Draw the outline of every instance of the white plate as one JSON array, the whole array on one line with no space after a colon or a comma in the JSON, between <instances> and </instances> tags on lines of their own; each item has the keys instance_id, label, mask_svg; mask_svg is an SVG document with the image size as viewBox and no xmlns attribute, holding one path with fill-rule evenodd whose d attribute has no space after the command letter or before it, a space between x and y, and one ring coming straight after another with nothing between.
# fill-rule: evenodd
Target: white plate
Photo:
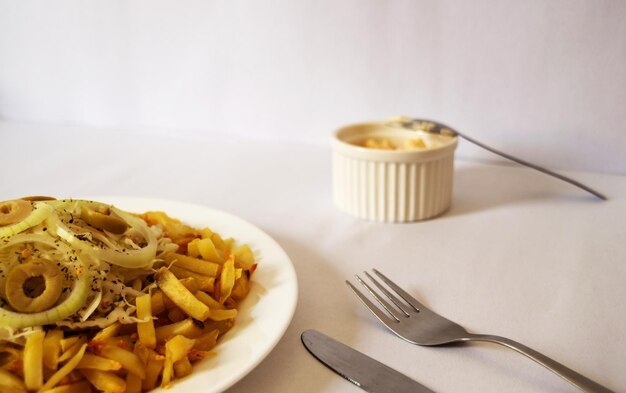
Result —
<instances>
[{"instance_id":1,"label":"white plate","mask_svg":"<svg viewBox=\"0 0 626 393\"><path fill-rule=\"evenodd\" d=\"M224 237L233 237L237 242L249 244L258 260L257 269L252 277L253 284L249 294L240 305L235 325L219 342L215 349L216 355L203 360L195 365L193 372L190 376L176 382L167 390L156 389L155 392L181 393L197 392L206 393L223 392L245 376L259 364L271 351L283 336L292 319L297 301L297 281L295 270L289 257L276 241L260 229L240 218L224 212L197 205L161 200L118 197L90 197L89 199L113 204L121 209L137 213L149 211L161 211L194 227L207 227L217 232Z\"/></svg>"}]
</instances>

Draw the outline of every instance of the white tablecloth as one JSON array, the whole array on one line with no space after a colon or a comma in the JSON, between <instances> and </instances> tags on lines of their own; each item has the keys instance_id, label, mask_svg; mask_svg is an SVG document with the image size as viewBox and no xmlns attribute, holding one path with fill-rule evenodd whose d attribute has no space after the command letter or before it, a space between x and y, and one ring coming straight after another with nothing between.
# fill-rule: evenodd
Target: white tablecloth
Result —
<instances>
[{"instance_id":1,"label":"white tablecloth","mask_svg":"<svg viewBox=\"0 0 626 393\"><path fill-rule=\"evenodd\" d=\"M610 199L604 203L569 185L525 168L456 161L453 208L440 218L413 224L385 224L355 220L336 209L332 203L330 150L324 146L271 143L215 137L190 139L113 131L47 127L0 123L0 200L26 195L53 195L59 197L86 195L112 195L163 198L199 204L231 212L257 225L277 240L293 260L299 279L299 301L292 324L273 352L253 371L228 392L356 392L361 391L317 362L300 344L300 334L304 329L316 328L406 374L438 392L562 392L577 391L567 383L521 355L491 343L432 348L413 346L390 334L351 294L343 281L375 266L444 316L460 323L473 332L499 334L526 344L617 391L626 390L626 177L592 173L566 173L604 192Z\"/></svg>"}]
</instances>

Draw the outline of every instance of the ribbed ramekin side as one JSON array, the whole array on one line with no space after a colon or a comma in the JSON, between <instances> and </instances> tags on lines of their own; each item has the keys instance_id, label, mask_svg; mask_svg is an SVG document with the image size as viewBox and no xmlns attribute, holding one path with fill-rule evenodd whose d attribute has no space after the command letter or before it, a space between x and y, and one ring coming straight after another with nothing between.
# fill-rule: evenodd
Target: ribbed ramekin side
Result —
<instances>
[{"instance_id":1,"label":"ribbed ramekin side","mask_svg":"<svg viewBox=\"0 0 626 393\"><path fill-rule=\"evenodd\" d=\"M437 160L413 163L372 161L353 158L333 152L333 188L334 202L338 208L356 217L373 221L402 222L424 220L439 215L449 208L451 200L453 165L453 155Z\"/></svg>"}]
</instances>

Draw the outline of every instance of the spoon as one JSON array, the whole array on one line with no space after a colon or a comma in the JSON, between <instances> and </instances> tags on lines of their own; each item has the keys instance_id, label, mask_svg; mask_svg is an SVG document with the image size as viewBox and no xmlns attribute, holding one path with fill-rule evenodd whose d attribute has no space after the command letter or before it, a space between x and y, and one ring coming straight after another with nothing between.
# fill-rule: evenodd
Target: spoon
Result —
<instances>
[{"instance_id":1,"label":"spoon","mask_svg":"<svg viewBox=\"0 0 626 393\"><path fill-rule=\"evenodd\" d=\"M398 125L404 128L416 131L421 131L432 134L448 136L452 137L456 136L461 137L466 140L493 153L520 164L531 168L543 173L554 177L571 184L592 194L602 200L607 200L606 196L595 190L575 180L537 165L497 150L484 144L441 123L424 119L413 119L402 118L398 119L392 119L388 125Z\"/></svg>"}]
</instances>

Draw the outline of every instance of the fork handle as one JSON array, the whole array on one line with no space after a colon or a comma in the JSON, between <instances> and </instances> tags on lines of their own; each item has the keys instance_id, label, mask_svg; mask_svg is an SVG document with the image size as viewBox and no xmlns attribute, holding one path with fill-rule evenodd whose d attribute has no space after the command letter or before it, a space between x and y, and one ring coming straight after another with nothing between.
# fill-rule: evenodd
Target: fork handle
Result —
<instances>
[{"instance_id":1,"label":"fork handle","mask_svg":"<svg viewBox=\"0 0 626 393\"><path fill-rule=\"evenodd\" d=\"M552 359L516 341L503 337L491 335L472 334L468 340L490 342L500 344L516 351L524 355L545 367L561 377L583 391L595 393L614 393L613 391L584 376Z\"/></svg>"}]
</instances>

